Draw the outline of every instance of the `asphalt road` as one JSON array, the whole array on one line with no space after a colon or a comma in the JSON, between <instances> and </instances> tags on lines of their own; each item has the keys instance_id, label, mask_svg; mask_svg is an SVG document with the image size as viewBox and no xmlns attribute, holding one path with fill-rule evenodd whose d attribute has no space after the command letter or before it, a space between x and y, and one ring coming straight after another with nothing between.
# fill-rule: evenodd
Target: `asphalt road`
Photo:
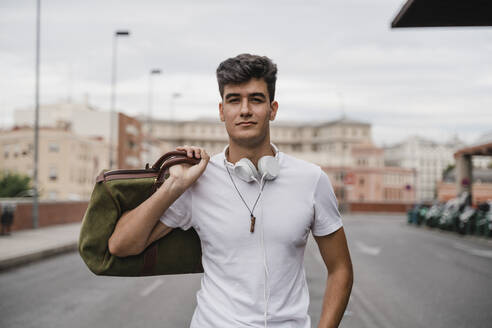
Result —
<instances>
[{"instance_id":1,"label":"asphalt road","mask_svg":"<svg viewBox=\"0 0 492 328\"><path fill-rule=\"evenodd\" d=\"M492 244L437 231L407 226L403 216L360 215L343 217L355 272L355 282L350 301L341 326L346 328L429 327L492 327ZM195 304L195 294L200 284L200 275L170 276L139 278L120 278L98 277L89 272L76 253L51 258L0 274L0 327L7 328L16 327L71 327L75 328L90 327L188 327ZM315 328L319 318L326 277L326 273L315 244L311 241L306 250L305 262L311 298L310 313Z\"/></svg>"}]
</instances>

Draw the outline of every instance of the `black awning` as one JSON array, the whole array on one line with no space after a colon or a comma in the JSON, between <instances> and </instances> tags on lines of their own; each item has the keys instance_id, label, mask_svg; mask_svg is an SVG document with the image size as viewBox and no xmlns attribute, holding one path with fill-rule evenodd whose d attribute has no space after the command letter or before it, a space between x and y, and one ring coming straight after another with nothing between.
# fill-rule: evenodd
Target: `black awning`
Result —
<instances>
[{"instance_id":1,"label":"black awning","mask_svg":"<svg viewBox=\"0 0 492 328\"><path fill-rule=\"evenodd\" d=\"M402 8L391 24L392 28L409 27L440 27L463 26L492 26L492 0L408 0Z\"/></svg>"}]
</instances>

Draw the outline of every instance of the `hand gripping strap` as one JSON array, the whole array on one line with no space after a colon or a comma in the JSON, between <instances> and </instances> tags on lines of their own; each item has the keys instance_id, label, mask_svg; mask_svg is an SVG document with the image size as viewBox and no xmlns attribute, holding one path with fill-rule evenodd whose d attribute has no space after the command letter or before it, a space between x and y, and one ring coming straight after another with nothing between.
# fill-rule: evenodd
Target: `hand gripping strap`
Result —
<instances>
[{"instance_id":1,"label":"hand gripping strap","mask_svg":"<svg viewBox=\"0 0 492 328\"><path fill-rule=\"evenodd\" d=\"M162 165L153 187L152 192L153 193L163 184L169 169L171 166L179 164L187 164L194 165L199 163L201 159L186 157L186 151L184 156L182 153L172 155L167 157L166 161Z\"/></svg>"}]
</instances>

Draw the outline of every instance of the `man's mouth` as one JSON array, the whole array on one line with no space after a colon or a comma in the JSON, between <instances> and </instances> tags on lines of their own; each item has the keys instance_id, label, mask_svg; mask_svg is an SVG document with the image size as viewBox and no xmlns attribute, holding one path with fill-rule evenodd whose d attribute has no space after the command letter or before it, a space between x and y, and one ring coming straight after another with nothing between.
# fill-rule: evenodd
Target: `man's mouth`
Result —
<instances>
[{"instance_id":1,"label":"man's mouth","mask_svg":"<svg viewBox=\"0 0 492 328\"><path fill-rule=\"evenodd\" d=\"M246 122L242 122L236 123L236 125L241 126L248 126L253 125L258 123L251 121L244 121Z\"/></svg>"}]
</instances>

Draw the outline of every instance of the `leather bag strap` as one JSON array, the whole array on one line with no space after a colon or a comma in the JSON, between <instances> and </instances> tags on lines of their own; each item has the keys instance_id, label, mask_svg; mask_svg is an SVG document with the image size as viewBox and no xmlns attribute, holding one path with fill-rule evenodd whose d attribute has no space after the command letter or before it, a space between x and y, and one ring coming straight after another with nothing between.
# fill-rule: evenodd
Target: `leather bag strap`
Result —
<instances>
[{"instance_id":1,"label":"leather bag strap","mask_svg":"<svg viewBox=\"0 0 492 328\"><path fill-rule=\"evenodd\" d=\"M152 167L153 169L158 170L162 165L165 161L174 156L186 156L186 151L170 151L161 156L154 164Z\"/></svg>"}]
</instances>

